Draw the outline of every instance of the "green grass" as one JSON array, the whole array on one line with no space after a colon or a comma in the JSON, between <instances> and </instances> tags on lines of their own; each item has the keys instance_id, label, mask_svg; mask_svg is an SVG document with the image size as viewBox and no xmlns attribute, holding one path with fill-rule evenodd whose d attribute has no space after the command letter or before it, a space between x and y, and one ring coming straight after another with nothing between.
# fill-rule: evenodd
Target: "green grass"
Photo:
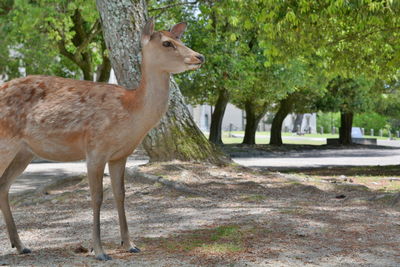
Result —
<instances>
[{"instance_id":1,"label":"green grass","mask_svg":"<svg viewBox=\"0 0 400 267\"><path fill-rule=\"evenodd\" d=\"M301 139L296 139L292 140L283 138L283 144L293 144L316 145L325 145L327 141L323 140L314 140L311 138L320 138L324 139L329 138L339 138L339 134L305 134L300 136L292 133L286 133L282 132L282 137L301 137ZM243 139L242 137L232 137L231 135L244 135L244 131L232 131L230 135L227 131L222 133L222 139L225 144L238 144L242 143ZM257 132L256 137L256 144L269 144L270 132ZM386 140L389 138L387 137L370 136L366 135L365 138L375 138L379 140Z\"/></svg>"},{"instance_id":2,"label":"green grass","mask_svg":"<svg viewBox=\"0 0 400 267\"><path fill-rule=\"evenodd\" d=\"M203 254L227 254L244 251L244 242L247 236L248 235L253 233L255 229L245 229L238 225L224 225L216 227L189 231L184 233L165 238L149 238L145 240L146 247L155 247L167 251L171 253L184 252Z\"/></svg>"},{"instance_id":3,"label":"green grass","mask_svg":"<svg viewBox=\"0 0 400 267\"><path fill-rule=\"evenodd\" d=\"M286 144L297 144L316 145L322 145L326 144L326 141L314 140L285 140L284 138L283 143ZM244 138L239 138L223 136L222 139L223 143L226 144L238 144L242 143L243 139ZM269 136L265 138L256 138L256 144L269 144Z\"/></svg>"},{"instance_id":4,"label":"green grass","mask_svg":"<svg viewBox=\"0 0 400 267\"><path fill-rule=\"evenodd\" d=\"M339 135L337 134L322 134L324 135L318 134L303 134L305 135L300 135L303 137L309 137L328 138L338 138ZM255 134L269 137L270 136L270 132L262 131L260 131ZM296 133L286 132L282 132L282 136L300 136L295 134ZM231 133L233 134L240 135L244 135L244 131L232 131ZM229 132L225 131L222 133L224 137L229 135Z\"/></svg>"}]
</instances>

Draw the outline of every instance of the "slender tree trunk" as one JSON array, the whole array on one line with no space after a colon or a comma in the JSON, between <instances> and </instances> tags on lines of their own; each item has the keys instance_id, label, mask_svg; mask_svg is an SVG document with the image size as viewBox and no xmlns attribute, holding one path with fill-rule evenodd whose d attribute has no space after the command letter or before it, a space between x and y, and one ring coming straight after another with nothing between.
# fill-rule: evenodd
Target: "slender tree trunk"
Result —
<instances>
[{"instance_id":1,"label":"slender tree trunk","mask_svg":"<svg viewBox=\"0 0 400 267\"><path fill-rule=\"evenodd\" d=\"M282 126L283 122L286 117L291 111L293 107L293 97L294 96L290 95L288 97L280 101L280 105L279 109L275 115L272 122L271 128L270 145L274 145L279 146L283 144L282 139Z\"/></svg>"},{"instance_id":2,"label":"slender tree trunk","mask_svg":"<svg viewBox=\"0 0 400 267\"><path fill-rule=\"evenodd\" d=\"M295 133L301 131L301 127L304 115L305 114L297 114L295 119L293 123L293 126L292 133Z\"/></svg>"},{"instance_id":3,"label":"slender tree trunk","mask_svg":"<svg viewBox=\"0 0 400 267\"><path fill-rule=\"evenodd\" d=\"M254 105L252 102L249 101L245 103L246 119L245 133L244 138L242 143L244 144L251 145L255 145L256 133L260 120L263 118L267 111L267 107L266 104L262 112L258 114L255 112Z\"/></svg>"},{"instance_id":4,"label":"slender tree trunk","mask_svg":"<svg viewBox=\"0 0 400 267\"><path fill-rule=\"evenodd\" d=\"M80 67L83 73L83 76L84 80L93 81L94 79L94 73L92 68L91 63L85 61L85 62L80 65Z\"/></svg>"},{"instance_id":5,"label":"slender tree trunk","mask_svg":"<svg viewBox=\"0 0 400 267\"><path fill-rule=\"evenodd\" d=\"M221 145L223 144L222 139L222 126L223 118L225 113L226 107L229 101L229 94L227 90L223 89L224 90L219 90L219 93L215 108L212 114L211 119L209 141L215 144Z\"/></svg>"},{"instance_id":6,"label":"slender tree trunk","mask_svg":"<svg viewBox=\"0 0 400 267\"><path fill-rule=\"evenodd\" d=\"M354 114L351 112L341 112L341 126L339 130L339 143L343 145L350 145L352 144L352 140L351 135L352 130L353 116Z\"/></svg>"},{"instance_id":7,"label":"slender tree trunk","mask_svg":"<svg viewBox=\"0 0 400 267\"><path fill-rule=\"evenodd\" d=\"M149 156L151 161L166 161L175 159L205 161L217 164L223 164L227 163L229 159L217 148L207 141L207 140L195 124L183 100L183 98L176 83L172 79L170 91L170 107L158 126L151 131L144 140L142 144ZM140 40L140 33L147 17L147 6L145 0L97 0L97 7L100 13L103 30L104 38L109 51L109 56L119 84L127 88L133 89L137 87L141 78L140 71L140 61L141 57Z\"/></svg>"},{"instance_id":8,"label":"slender tree trunk","mask_svg":"<svg viewBox=\"0 0 400 267\"><path fill-rule=\"evenodd\" d=\"M111 68L112 68L111 63L111 62L108 56L107 49L104 39L103 37L101 45L102 49L101 53L102 57L102 64L98 66L96 75L97 73L96 78L97 82L108 82L110 78Z\"/></svg>"}]
</instances>

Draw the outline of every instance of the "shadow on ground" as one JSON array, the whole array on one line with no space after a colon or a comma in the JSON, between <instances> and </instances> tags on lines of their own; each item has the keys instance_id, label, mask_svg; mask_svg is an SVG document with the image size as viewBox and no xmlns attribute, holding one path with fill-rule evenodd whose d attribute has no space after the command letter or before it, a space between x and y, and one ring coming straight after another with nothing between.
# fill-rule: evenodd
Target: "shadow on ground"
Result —
<instances>
[{"instance_id":1,"label":"shadow on ground","mask_svg":"<svg viewBox=\"0 0 400 267\"><path fill-rule=\"evenodd\" d=\"M139 171L163 177L173 182L185 184L193 193L180 192L158 182L138 183L135 177L126 177L126 208L132 237L143 252L135 255L128 254L120 250L118 220L113 201L109 178L104 178L104 204L102 210L102 238L106 249L115 260L100 264L106 266L163 266L167 265L174 266L274 266L278 265L293 266L299 265L314 266L328 265L332 266L361 265L398 266L400 255L399 245L400 231L399 223L400 214L398 206L391 207L388 202L371 200L382 192L349 183L336 183L306 179L308 177L267 172L240 167L218 167L202 164L174 162L142 166ZM30 193L15 199L14 214L23 240L33 251L33 255L15 255L6 235L4 222L0 220L0 262L13 265L47 265L54 264L89 265L96 264L90 252L80 253L74 251L79 245L90 250L91 209L87 184L84 179L78 182L53 187L46 195L42 193Z\"/></svg>"}]
</instances>

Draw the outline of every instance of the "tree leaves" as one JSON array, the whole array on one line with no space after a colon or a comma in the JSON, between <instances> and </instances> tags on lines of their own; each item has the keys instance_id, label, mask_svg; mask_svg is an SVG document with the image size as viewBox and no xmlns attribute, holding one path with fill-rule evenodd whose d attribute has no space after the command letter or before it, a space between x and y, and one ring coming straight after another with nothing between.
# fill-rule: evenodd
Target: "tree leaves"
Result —
<instances>
[{"instance_id":1,"label":"tree leaves","mask_svg":"<svg viewBox=\"0 0 400 267\"><path fill-rule=\"evenodd\" d=\"M67 77L80 77L80 70L84 66L77 64L81 53L88 53L88 55L93 55L90 64L99 64L102 60L101 35L99 39L98 30L95 36L83 36L88 38L87 42L84 46L80 46L76 40L78 35L83 33L90 32L91 27L95 24L98 19L98 13L94 1L76 0L72 1L62 0L58 1L54 0L39 0L35 1L21 0L13 2L13 6L7 14L0 17L0 26L1 35L6 38L0 44L0 54L8 55L0 58L0 65L5 66L0 71L10 78L20 76L20 73L12 65L17 62L18 66L26 69L27 74L42 74L57 75ZM80 21L74 21L74 16L79 10Z\"/></svg>"}]
</instances>

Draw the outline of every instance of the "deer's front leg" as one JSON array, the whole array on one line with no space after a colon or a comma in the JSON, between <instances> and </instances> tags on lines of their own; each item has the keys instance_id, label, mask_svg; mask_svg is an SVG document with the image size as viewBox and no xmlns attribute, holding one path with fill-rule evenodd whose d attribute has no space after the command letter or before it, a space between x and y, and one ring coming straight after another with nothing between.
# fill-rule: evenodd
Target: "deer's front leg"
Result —
<instances>
[{"instance_id":1,"label":"deer's front leg","mask_svg":"<svg viewBox=\"0 0 400 267\"><path fill-rule=\"evenodd\" d=\"M130 240L128 227L125 212L124 204L125 196L124 179L124 175L126 162L126 158L115 161L111 161L107 164L109 164L109 169L114 197L118 212L120 226L121 242L123 248L132 253L136 253L140 251L136 246L131 244Z\"/></svg>"},{"instance_id":2,"label":"deer's front leg","mask_svg":"<svg viewBox=\"0 0 400 267\"><path fill-rule=\"evenodd\" d=\"M101 243L100 234L100 211L103 199L103 179L105 163L101 160L88 158L87 161L88 178L90 189L92 202L93 214L93 223L92 236L93 248L97 259L102 260L109 260L112 258L104 253Z\"/></svg>"},{"instance_id":3,"label":"deer's front leg","mask_svg":"<svg viewBox=\"0 0 400 267\"><path fill-rule=\"evenodd\" d=\"M33 154L22 148L17 154L13 160L0 177L0 208L3 213L8 232L12 247L16 247L19 253L24 254L29 253L32 251L25 247L21 241L17 232L17 230L11 211L9 203L9 191L11 184L16 177L21 174L32 159L33 158Z\"/></svg>"}]
</instances>

